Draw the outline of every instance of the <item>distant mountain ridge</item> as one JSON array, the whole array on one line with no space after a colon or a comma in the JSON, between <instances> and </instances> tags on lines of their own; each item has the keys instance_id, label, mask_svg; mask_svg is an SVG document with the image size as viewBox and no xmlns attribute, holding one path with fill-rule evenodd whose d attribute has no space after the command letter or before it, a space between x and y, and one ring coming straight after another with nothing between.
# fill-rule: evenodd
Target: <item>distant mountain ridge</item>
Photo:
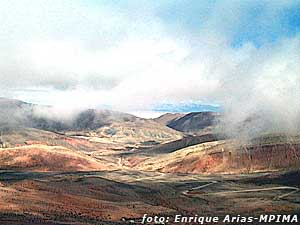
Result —
<instances>
[{"instance_id":1,"label":"distant mountain ridge","mask_svg":"<svg viewBox=\"0 0 300 225\"><path fill-rule=\"evenodd\" d=\"M87 132L92 131L102 137L109 137L124 141L133 142L157 141L160 143L162 142L176 140L182 137L183 133L187 134L200 135L208 133L212 133L213 129L220 119L220 113L212 112L195 112L186 114L180 113L167 113L155 119L143 119L130 114L109 110L89 109L73 112L71 116L67 116L64 111L58 113L50 106L44 106L27 103L17 100L0 98L0 129L4 127L23 127L34 128L47 131L64 132L72 131L75 135L77 131L84 131L82 134L88 135Z\"/></svg>"},{"instance_id":2,"label":"distant mountain ridge","mask_svg":"<svg viewBox=\"0 0 300 225\"><path fill-rule=\"evenodd\" d=\"M167 126L170 122L178 119L186 115L187 114L181 113L167 113L162 115L157 118L153 119L155 121L159 123Z\"/></svg>"},{"instance_id":3,"label":"distant mountain ridge","mask_svg":"<svg viewBox=\"0 0 300 225\"><path fill-rule=\"evenodd\" d=\"M51 117L51 106L42 106L29 103L26 103L22 101L12 99L0 98L0 126L20 126L29 127L53 131L68 130L96 129L102 126L110 124L113 122L119 122L134 121L138 119L138 117L125 113L108 110L88 109L76 112L74 118L67 120L66 121L62 115L62 118L57 118ZM40 111L47 112L49 109L48 116L44 114L36 113Z\"/></svg>"},{"instance_id":4,"label":"distant mountain ridge","mask_svg":"<svg viewBox=\"0 0 300 225\"><path fill-rule=\"evenodd\" d=\"M27 103L21 101L1 98L0 101L0 132L5 136L7 142L16 144L24 142L28 137L31 140L43 140L38 133L42 136L50 136L43 131L49 131L61 135L81 137L86 140L90 140L95 143L112 143L125 148L133 148L141 146L149 147L150 146L180 139L183 135L182 133L152 120L140 118L130 114L110 110L88 109L72 112L60 111L49 106L43 106ZM25 140L23 141L14 141L12 136L18 137L18 140ZM13 131L17 131L18 135Z\"/></svg>"},{"instance_id":5,"label":"distant mountain ridge","mask_svg":"<svg viewBox=\"0 0 300 225\"><path fill-rule=\"evenodd\" d=\"M186 103L180 103L176 104L168 103L162 104L155 107L155 111L162 112L169 112L173 113L182 112L219 112L223 109L218 105L212 104L206 104L199 102L188 102Z\"/></svg>"},{"instance_id":6,"label":"distant mountain ridge","mask_svg":"<svg viewBox=\"0 0 300 225\"><path fill-rule=\"evenodd\" d=\"M202 132L206 130L211 129L220 122L220 118L221 114L216 112L194 112L186 114L174 113L176 114L168 113L163 115L158 118L154 119L157 121L164 124L169 127L178 131L184 132L187 133L197 133Z\"/></svg>"}]
</instances>

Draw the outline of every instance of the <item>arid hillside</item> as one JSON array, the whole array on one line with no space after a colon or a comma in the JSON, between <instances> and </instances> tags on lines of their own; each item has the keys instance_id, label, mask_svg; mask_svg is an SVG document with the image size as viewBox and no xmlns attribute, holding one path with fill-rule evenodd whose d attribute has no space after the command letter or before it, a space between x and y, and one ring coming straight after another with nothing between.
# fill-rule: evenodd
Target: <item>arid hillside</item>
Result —
<instances>
[{"instance_id":1,"label":"arid hillside","mask_svg":"<svg viewBox=\"0 0 300 225\"><path fill-rule=\"evenodd\" d=\"M58 146L50 146L39 144L33 144L33 145L11 148L0 149L0 168L3 170L30 171L37 171L41 172L50 171L80 171L111 170L117 167L114 165L110 165L106 162L102 162L82 153L62 147Z\"/></svg>"},{"instance_id":2,"label":"arid hillside","mask_svg":"<svg viewBox=\"0 0 300 225\"><path fill-rule=\"evenodd\" d=\"M109 143L113 144L118 145L123 148L128 149L148 148L159 144L181 139L184 135L182 133L162 125L156 122L150 120L142 119L136 119L135 121L121 122L116 122L106 125L94 130L83 130L80 132L68 131L64 133L69 136L79 137L90 141L94 143Z\"/></svg>"},{"instance_id":3,"label":"arid hillside","mask_svg":"<svg viewBox=\"0 0 300 225\"><path fill-rule=\"evenodd\" d=\"M183 116L179 118L176 118L172 120L167 123L167 126L173 129L183 132L193 134L201 134L209 132L212 132L214 127L215 126L219 123L220 117L220 113L210 112L197 112L193 113L190 113Z\"/></svg>"},{"instance_id":4,"label":"arid hillside","mask_svg":"<svg viewBox=\"0 0 300 225\"><path fill-rule=\"evenodd\" d=\"M34 128L51 131L81 130L91 130L99 128L105 125L109 125L113 122L119 122L134 121L139 118L132 115L125 113L108 110L94 109L88 109L74 110L74 112L66 112L61 109L48 106L38 105L26 103L18 100L0 98L0 128L4 126L9 127L17 127L15 126Z\"/></svg>"},{"instance_id":5,"label":"arid hillside","mask_svg":"<svg viewBox=\"0 0 300 225\"><path fill-rule=\"evenodd\" d=\"M168 144L164 145L159 148L153 148L158 154L149 155L147 154L133 157L134 161L128 157L128 166L132 166L139 170L152 171L157 171L171 173L246 173L262 171L289 169L296 169L300 167L300 141L299 137L288 137L293 141L286 141L285 138L280 139L273 136L264 136L264 142L261 140L259 144L242 144L234 140L222 140L216 141L212 138L207 142L177 149Z\"/></svg>"},{"instance_id":6,"label":"arid hillside","mask_svg":"<svg viewBox=\"0 0 300 225\"><path fill-rule=\"evenodd\" d=\"M165 114L164 114L157 118L153 119L155 121L159 123L167 126L170 122L175 121L182 117L186 115L187 114L181 113L167 113Z\"/></svg>"}]
</instances>

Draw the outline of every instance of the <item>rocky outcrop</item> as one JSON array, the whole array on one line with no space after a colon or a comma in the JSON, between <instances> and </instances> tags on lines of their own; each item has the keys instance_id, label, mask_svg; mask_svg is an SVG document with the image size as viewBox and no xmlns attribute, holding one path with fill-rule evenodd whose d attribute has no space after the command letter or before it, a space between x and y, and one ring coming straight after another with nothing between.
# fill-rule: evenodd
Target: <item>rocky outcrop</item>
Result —
<instances>
[{"instance_id":1,"label":"rocky outcrop","mask_svg":"<svg viewBox=\"0 0 300 225\"><path fill-rule=\"evenodd\" d=\"M179 161L174 162L167 165L160 171L165 172L190 173L246 173L258 171L276 170L285 169L293 169L300 168L300 144L292 143L294 144L284 143L279 144L259 145L240 147L234 150L223 146L222 145L211 149L198 156L194 155L191 157L186 157Z\"/></svg>"},{"instance_id":2,"label":"rocky outcrop","mask_svg":"<svg viewBox=\"0 0 300 225\"><path fill-rule=\"evenodd\" d=\"M245 170L249 171L260 170L267 170L289 168L300 168L300 144L293 144L285 143L283 144L257 145L255 146L246 146L242 148L235 152L227 152L223 155L226 160L226 164L228 164L229 168L233 170Z\"/></svg>"}]
</instances>

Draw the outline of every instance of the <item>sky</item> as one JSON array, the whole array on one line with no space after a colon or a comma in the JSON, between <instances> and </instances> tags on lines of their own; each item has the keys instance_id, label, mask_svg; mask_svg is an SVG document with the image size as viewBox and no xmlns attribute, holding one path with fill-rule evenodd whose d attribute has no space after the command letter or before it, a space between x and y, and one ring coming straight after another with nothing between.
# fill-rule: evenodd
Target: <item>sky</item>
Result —
<instances>
[{"instance_id":1,"label":"sky","mask_svg":"<svg viewBox=\"0 0 300 225\"><path fill-rule=\"evenodd\" d=\"M105 108L127 112L149 117L166 111L175 112L184 112L202 110L219 110L219 107L233 114L238 110L241 119L255 109L266 109L278 113L283 109L295 117L299 110L300 83L300 1L296 0L251 1L179 0L152 1L140 0L92 0L80 1L56 0L46 1L24 0L0 0L0 96L18 99L29 102L71 108Z\"/></svg>"}]
</instances>

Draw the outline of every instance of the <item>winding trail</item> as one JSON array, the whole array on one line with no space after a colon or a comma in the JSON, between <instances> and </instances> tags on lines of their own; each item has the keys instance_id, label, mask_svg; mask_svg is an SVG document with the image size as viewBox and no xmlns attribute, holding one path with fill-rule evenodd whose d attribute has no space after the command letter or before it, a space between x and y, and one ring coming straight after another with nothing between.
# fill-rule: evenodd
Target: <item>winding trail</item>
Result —
<instances>
[{"instance_id":1,"label":"winding trail","mask_svg":"<svg viewBox=\"0 0 300 225\"><path fill-rule=\"evenodd\" d=\"M191 197L204 196L215 195L234 194L248 193L255 192L267 191L280 190L291 190L288 193L277 196L272 199L277 200L278 200L298 192L300 191L300 189L296 187L284 186L274 187L266 188L262 188L248 189L236 191L224 191L208 193L192 193L195 191L205 188L214 184L218 183L220 181L210 181L209 183L196 187L182 192L183 195Z\"/></svg>"},{"instance_id":2,"label":"winding trail","mask_svg":"<svg viewBox=\"0 0 300 225\"><path fill-rule=\"evenodd\" d=\"M214 184L218 183L218 181L210 181L209 182L210 183L207 183L209 181L207 181L202 181L208 184L203 185L193 188L190 189L182 192L182 194L188 196L192 196L196 194L190 193L191 192L197 190L199 190Z\"/></svg>"}]
</instances>

